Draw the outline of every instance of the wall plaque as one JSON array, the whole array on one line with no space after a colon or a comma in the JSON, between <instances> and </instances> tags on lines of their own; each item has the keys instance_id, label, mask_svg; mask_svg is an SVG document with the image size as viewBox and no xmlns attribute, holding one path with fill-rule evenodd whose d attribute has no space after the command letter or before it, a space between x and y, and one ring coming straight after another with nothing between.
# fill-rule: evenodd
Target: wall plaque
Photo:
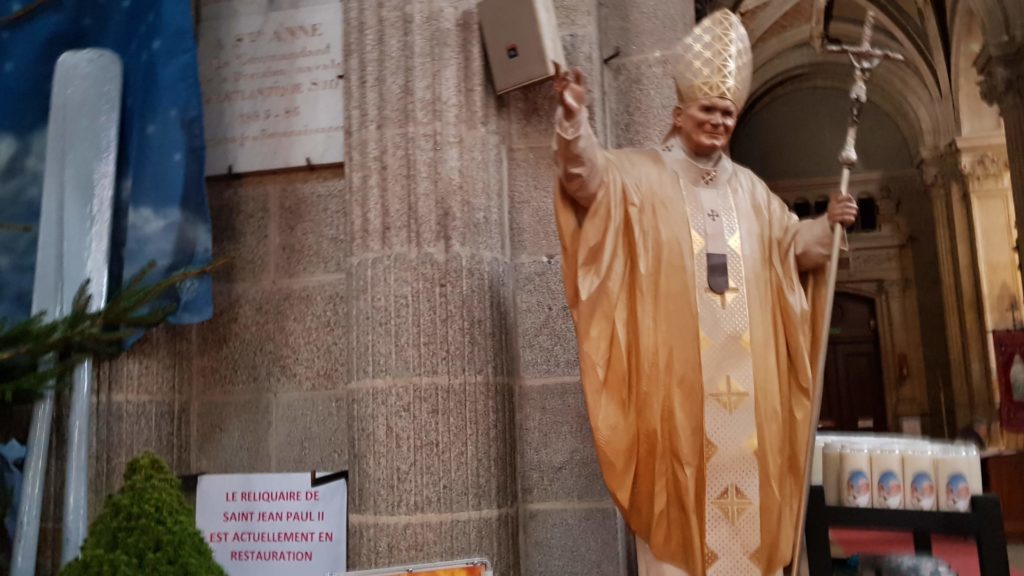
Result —
<instances>
[{"instance_id":1,"label":"wall plaque","mask_svg":"<svg viewBox=\"0 0 1024 576\"><path fill-rule=\"evenodd\" d=\"M342 162L344 153L343 126L342 10L340 2L285 2L241 0L207 0L201 5L199 32L199 65L204 107L207 176Z\"/></svg>"}]
</instances>

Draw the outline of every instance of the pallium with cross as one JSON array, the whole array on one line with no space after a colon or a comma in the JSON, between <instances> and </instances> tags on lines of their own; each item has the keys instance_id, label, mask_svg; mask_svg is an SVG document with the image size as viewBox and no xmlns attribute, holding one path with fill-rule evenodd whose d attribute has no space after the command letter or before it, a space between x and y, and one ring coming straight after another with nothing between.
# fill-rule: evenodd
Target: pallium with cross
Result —
<instances>
[{"instance_id":1,"label":"pallium with cross","mask_svg":"<svg viewBox=\"0 0 1024 576\"><path fill-rule=\"evenodd\" d=\"M739 292L737 288L730 286L724 292L720 294L716 292L709 287L705 287L706 294L719 302L722 309L725 310L730 302L737 296Z\"/></svg>"}]
</instances>

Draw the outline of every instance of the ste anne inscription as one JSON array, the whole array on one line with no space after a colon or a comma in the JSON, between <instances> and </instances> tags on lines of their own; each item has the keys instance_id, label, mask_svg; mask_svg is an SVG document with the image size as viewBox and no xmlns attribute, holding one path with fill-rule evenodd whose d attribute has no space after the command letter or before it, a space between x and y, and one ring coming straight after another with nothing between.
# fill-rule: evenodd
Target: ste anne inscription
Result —
<instances>
[{"instance_id":1,"label":"ste anne inscription","mask_svg":"<svg viewBox=\"0 0 1024 576\"><path fill-rule=\"evenodd\" d=\"M202 0L200 7L199 42L199 65L204 105L207 175L248 172L343 162L343 126L342 9L338 0Z\"/></svg>"}]
</instances>

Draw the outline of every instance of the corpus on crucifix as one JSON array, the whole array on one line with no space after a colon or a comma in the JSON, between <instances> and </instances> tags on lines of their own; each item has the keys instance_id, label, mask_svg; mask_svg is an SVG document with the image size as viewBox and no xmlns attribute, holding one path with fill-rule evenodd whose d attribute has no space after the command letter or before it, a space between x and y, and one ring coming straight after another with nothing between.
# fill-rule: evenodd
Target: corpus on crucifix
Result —
<instances>
[{"instance_id":1,"label":"corpus on crucifix","mask_svg":"<svg viewBox=\"0 0 1024 576\"><path fill-rule=\"evenodd\" d=\"M757 176L728 158L728 144L751 84L751 46L738 16L723 9L704 19L683 41L683 57L674 77L679 102L671 112L671 128L658 148L607 151L597 142L587 120L585 79L581 71L557 71L554 86L557 102L555 152L558 174L555 209L562 249L565 292L576 326L582 382L598 459L608 490L636 537L640 576L777 574L792 563L803 495L818 352L825 343L818 329L827 299L826 265L832 258L833 226L850 226L858 212L852 198L837 194L822 217L801 222Z\"/></svg>"}]
</instances>

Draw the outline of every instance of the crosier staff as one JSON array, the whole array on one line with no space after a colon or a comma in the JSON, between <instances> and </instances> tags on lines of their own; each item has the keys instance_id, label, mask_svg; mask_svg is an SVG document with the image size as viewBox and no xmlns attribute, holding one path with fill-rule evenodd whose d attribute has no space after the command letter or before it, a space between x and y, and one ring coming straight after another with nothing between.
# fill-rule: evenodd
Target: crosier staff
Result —
<instances>
[{"instance_id":1,"label":"crosier staff","mask_svg":"<svg viewBox=\"0 0 1024 576\"><path fill-rule=\"evenodd\" d=\"M836 44L825 44L824 49L830 53L847 54L854 67L854 82L850 91L851 109L845 145L840 153L839 161L842 166L840 186L840 197L848 196L849 181L852 168L857 164L856 141L863 107L867 100L867 83L873 70L885 59L904 61L901 54L871 47L875 16L874 11L869 10L866 16L860 44L855 46ZM821 342L819 356L816 363L816 379L811 405L812 415L805 456L805 469L804 488L797 516L798 528L794 542L794 550L792 558L793 574L799 564L809 490L811 465L814 454L815 436L819 421L823 391L828 338L831 320L843 228L839 226L833 226L833 239L827 279L827 297L819 342ZM825 3L820 0L815 2L816 17L824 13ZM823 38L816 26L812 26L812 40L819 41Z\"/></svg>"}]
</instances>

